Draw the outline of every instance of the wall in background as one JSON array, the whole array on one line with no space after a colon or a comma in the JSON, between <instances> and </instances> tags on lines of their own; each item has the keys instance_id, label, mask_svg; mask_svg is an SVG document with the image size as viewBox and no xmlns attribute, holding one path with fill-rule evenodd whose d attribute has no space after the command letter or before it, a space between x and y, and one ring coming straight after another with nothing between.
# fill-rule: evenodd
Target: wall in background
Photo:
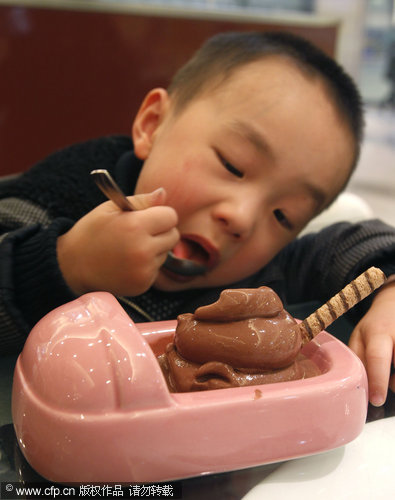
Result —
<instances>
[{"instance_id":1,"label":"wall in background","mask_svg":"<svg viewBox=\"0 0 395 500\"><path fill-rule=\"evenodd\" d=\"M22 171L55 150L90 138L117 133L129 134L133 118L145 93L155 86L166 86L175 70L187 60L192 53L206 38L220 31L261 29L286 30L305 36L333 56L335 50L338 27L337 22L299 17L280 20L269 16L213 15L192 16L186 13L133 10L101 10L92 8L96 2L90 2L91 8L83 10L84 1L78 3L79 9L70 8L78 4L63 2L61 8L33 7L28 2L13 2L9 5L0 5L0 149L0 174L4 175ZM52 0L52 5L61 4Z\"/></svg>"}]
</instances>

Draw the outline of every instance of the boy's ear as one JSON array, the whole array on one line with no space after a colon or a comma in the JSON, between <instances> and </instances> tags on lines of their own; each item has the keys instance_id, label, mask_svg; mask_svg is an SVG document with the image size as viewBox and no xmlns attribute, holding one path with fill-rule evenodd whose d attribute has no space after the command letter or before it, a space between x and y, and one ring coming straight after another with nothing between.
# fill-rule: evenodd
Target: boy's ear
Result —
<instances>
[{"instance_id":1,"label":"boy's ear","mask_svg":"<svg viewBox=\"0 0 395 500\"><path fill-rule=\"evenodd\" d=\"M148 93L142 103L138 111L132 126L132 136L134 147L134 151L137 157L144 160L148 157L152 146L156 130L162 121L169 108L170 99L166 90L162 88L155 88Z\"/></svg>"}]
</instances>

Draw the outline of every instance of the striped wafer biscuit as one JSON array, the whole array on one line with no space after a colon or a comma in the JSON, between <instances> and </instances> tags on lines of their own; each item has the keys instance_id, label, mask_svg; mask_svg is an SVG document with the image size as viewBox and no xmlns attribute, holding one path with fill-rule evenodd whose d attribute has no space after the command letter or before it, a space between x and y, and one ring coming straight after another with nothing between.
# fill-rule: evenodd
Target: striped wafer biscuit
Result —
<instances>
[{"instance_id":1,"label":"striped wafer biscuit","mask_svg":"<svg viewBox=\"0 0 395 500\"><path fill-rule=\"evenodd\" d=\"M300 325L302 336L302 342L305 343L313 339L313 337L326 328L333 322L342 315L384 283L386 279L385 275L379 268L371 267L351 282L337 294L303 321Z\"/></svg>"}]
</instances>

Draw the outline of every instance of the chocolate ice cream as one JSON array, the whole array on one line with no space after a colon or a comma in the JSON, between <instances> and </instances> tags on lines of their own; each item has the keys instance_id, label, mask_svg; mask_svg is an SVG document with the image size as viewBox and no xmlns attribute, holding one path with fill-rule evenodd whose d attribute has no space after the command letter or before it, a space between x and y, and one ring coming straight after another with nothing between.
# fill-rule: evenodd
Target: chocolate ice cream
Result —
<instances>
[{"instance_id":1,"label":"chocolate ice cream","mask_svg":"<svg viewBox=\"0 0 395 500\"><path fill-rule=\"evenodd\" d=\"M299 379L319 375L318 367L299 353L302 342L300 330L295 320L284 310L281 300L273 290L267 287L262 287L255 289L230 289L222 292L218 301L212 304L198 308L194 313L179 315L174 342L168 345L165 354L159 357L160 364L166 376L170 390L174 392L182 392L262 384Z\"/></svg>"}]
</instances>

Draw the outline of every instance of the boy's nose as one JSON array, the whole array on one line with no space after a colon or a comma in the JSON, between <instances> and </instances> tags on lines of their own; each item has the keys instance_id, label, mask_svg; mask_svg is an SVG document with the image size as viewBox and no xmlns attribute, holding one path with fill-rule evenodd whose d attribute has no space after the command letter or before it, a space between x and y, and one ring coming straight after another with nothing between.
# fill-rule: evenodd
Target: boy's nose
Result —
<instances>
[{"instance_id":1,"label":"boy's nose","mask_svg":"<svg viewBox=\"0 0 395 500\"><path fill-rule=\"evenodd\" d=\"M237 239L246 239L251 233L255 226L257 218L257 204L252 198L229 202L225 202L216 206L213 211L213 217L223 228L227 232Z\"/></svg>"}]
</instances>

